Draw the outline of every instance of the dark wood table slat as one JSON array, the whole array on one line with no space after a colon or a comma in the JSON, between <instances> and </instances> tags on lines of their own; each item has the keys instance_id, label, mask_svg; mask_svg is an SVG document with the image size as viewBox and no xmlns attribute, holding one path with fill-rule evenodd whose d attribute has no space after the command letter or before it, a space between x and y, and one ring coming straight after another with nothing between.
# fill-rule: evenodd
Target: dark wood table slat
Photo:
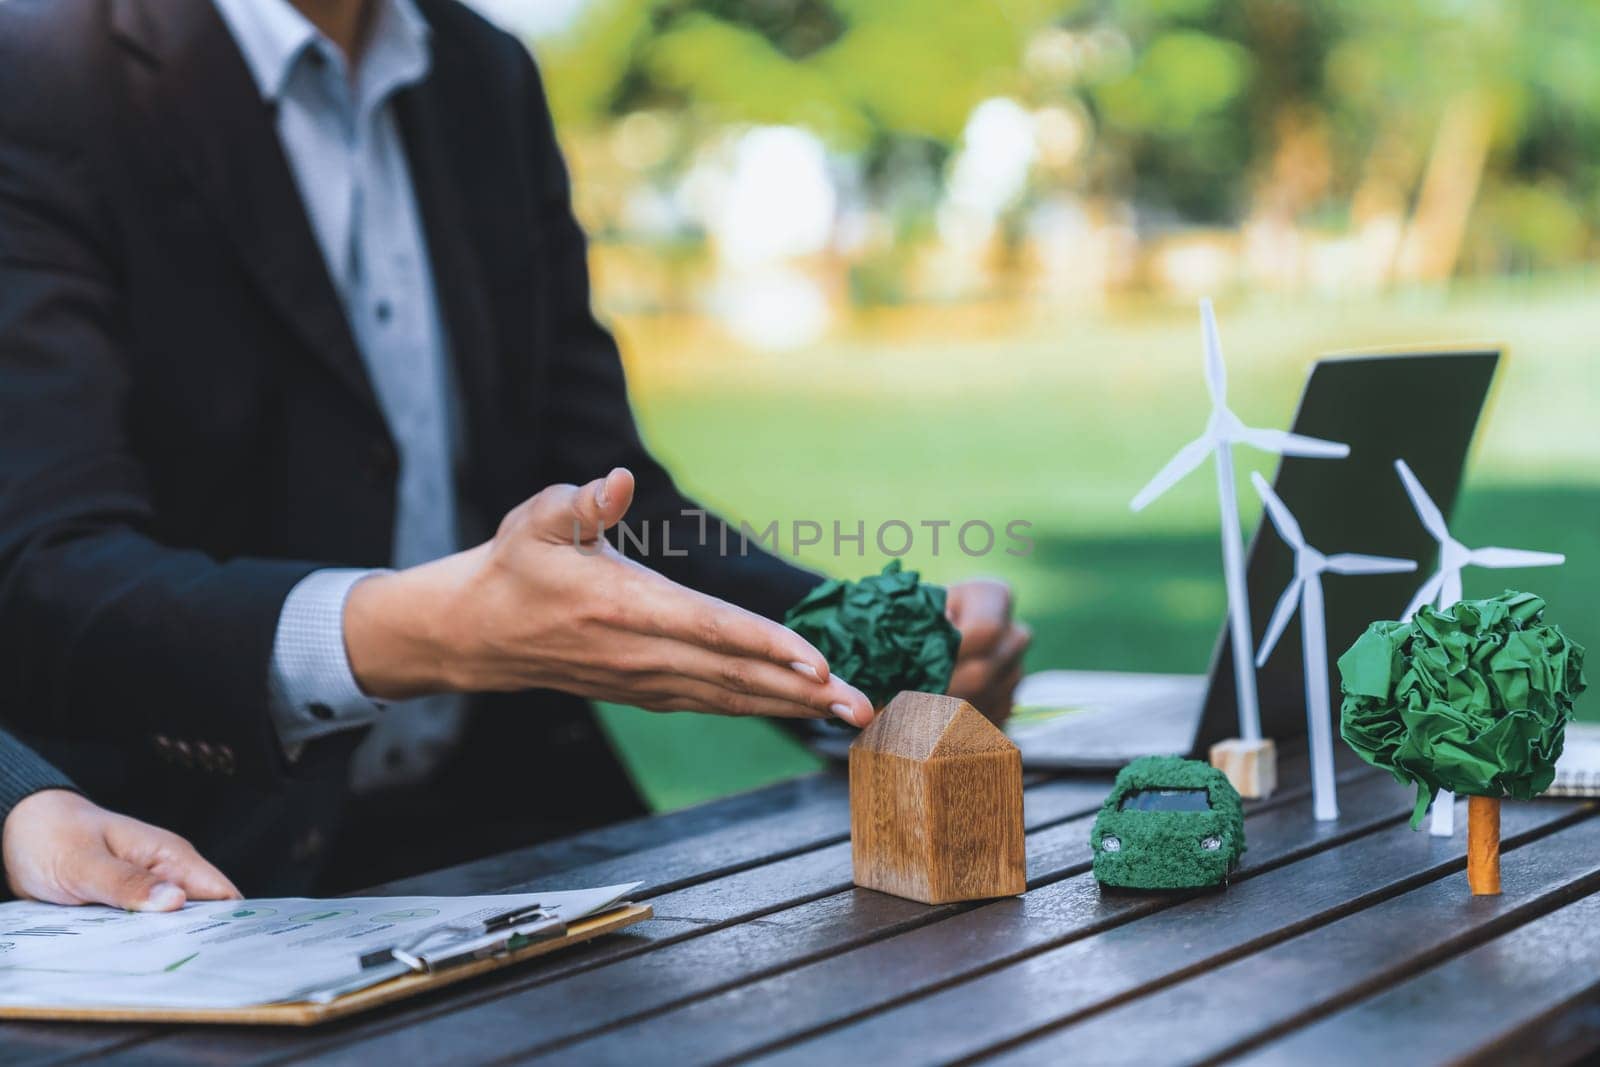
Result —
<instances>
[{"instance_id":1,"label":"dark wood table slat","mask_svg":"<svg viewBox=\"0 0 1600 1067\"><path fill-rule=\"evenodd\" d=\"M145 1042L117 1051L117 1063L241 1063L283 1055L287 1049L303 1049L427 1020L435 1027L456 1030L453 1018L474 1002L502 997L529 984L544 985L588 971L602 962L625 959L756 920L752 933L761 929L768 914L842 892L851 886L847 810L839 815L847 840L652 896L647 887L638 898L651 900L657 916L620 935L570 950L532 971L468 985L425 1002L398 1005L372 1017L362 1017L303 1034L254 1029L215 1031L174 1030L151 1033ZM1035 835L1097 809L1107 786L1103 780L1053 780L1025 791L1025 820ZM567 872L554 888L602 883L588 868ZM650 874L657 850L649 850L639 858L638 874ZM1086 826L1069 835L1073 843L1086 838ZM604 868L615 876L626 877L626 872L612 871L608 860ZM409 1037L397 1043L404 1049L415 1044Z\"/></svg>"},{"instance_id":2,"label":"dark wood table slat","mask_svg":"<svg viewBox=\"0 0 1600 1067\"><path fill-rule=\"evenodd\" d=\"M715 824L697 833L649 837L650 818L630 821L625 832L606 828L386 884L371 891L371 895L467 895L518 892L531 885L552 887L611 884L645 878L648 892L665 892L680 886L838 842L849 837L848 784L837 774L816 779L818 788L793 795L793 802L743 817L706 820Z\"/></svg>"},{"instance_id":3,"label":"dark wood table slat","mask_svg":"<svg viewBox=\"0 0 1600 1067\"><path fill-rule=\"evenodd\" d=\"M754 866L773 857L825 846L848 838L848 788L843 773L829 771L715 801L679 812L636 819L376 888L373 895L486 893L515 891L539 879L522 871L544 872L542 885L555 888L608 884L650 875L639 896L659 893ZM106 1050L167 1032L169 1028L55 1025L43 1029L0 1024L0 1045L11 1063L38 1067L53 1062L76 1042L79 1051ZM1059 789L1045 788L1033 806L1050 815ZM614 856L632 851L634 861L618 864ZM36 1045L38 1058L26 1058ZM651 834L659 824L662 837Z\"/></svg>"},{"instance_id":4,"label":"dark wood table slat","mask_svg":"<svg viewBox=\"0 0 1600 1067\"><path fill-rule=\"evenodd\" d=\"M372 895L439 895L501 892L534 882L553 886L605 884L610 880L634 880L647 863L651 880L644 890L660 892L760 863L776 853L815 848L848 836L848 787L842 771L832 770L697 805L677 812L639 818L371 889ZM67 1055L94 1055L167 1031L156 1027L0 1024L0 1067L44 1067ZM616 856L636 854L638 865L614 863Z\"/></svg>"},{"instance_id":5,"label":"dark wood table slat","mask_svg":"<svg viewBox=\"0 0 1600 1067\"><path fill-rule=\"evenodd\" d=\"M876 893L856 893L848 890L848 852L829 858L833 874L844 876L831 894L745 922L722 925L699 936L656 940L650 949L558 981L501 986L479 1004L459 1008L438 1020L401 1019L396 1030L304 1062L359 1063L371 1055L419 1047L444 1059L465 1060L506 1049L503 1034L507 1024L550 1041L571 1037L629 1016L702 995L770 971L936 921L963 906L949 905L935 908ZM1085 816L1039 831L1030 837L1030 868L1039 877L1052 877L1066 862L1081 861L1092 816Z\"/></svg>"},{"instance_id":6,"label":"dark wood table slat","mask_svg":"<svg viewBox=\"0 0 1600 1067\"><path fill-rule=\"evenodd\" d=\"M912 1001L789 1047L769 1058L774 1063L834 1062L843 1056L905 1064L945 1061L979 1053L1108 1007L1393 896L1463 865L1465 836L1438 843L1400 824L1240 882L1225 892L1192 897L1176 905ZM1587 806L1569 803L1508 805L1503 815L1504 840L1509 848L1525 837L1586 815ZM912 971L883 971L878 980L890 985L911 979Z\"/></svg>"},{"instance_id":7,"label":"dark wood table slat","mask_svg":"<svg viewBox=\"0 0 1600 1067\"><path fill-rule=\"evenodd\" d=\"M521 1050L525 1042L494 1037L509 1028L538 1032L537 1048L642 1014L658 1011L773 972L935 922L977 904L930 907L875 893L848 891L848 865L841 870L841 892L779 912L639 954L558 982L504 986L478 1005L463 1007L445 1019L402 1019L381 1036L361 1032L361 1044L341 1036L342 1048L297 1062L346 1063L419 1049L444 1061L459 1062ZM1041 885L1087 869L1087 840L1092 814L1030 832L1028 843L1030 885ZM1289 789L1259 807L1266 809L1295 803L1306 791ZM1351 782L1382 780L1367 768L1347 773ZM1098 793L1106 787L1102 780L1091 787ZM1393 817L1391 806L1384 805L1386 817ZM528 1028L530 1017L540 1022Z\"/></svg>"},{"instance_id":8,"label":"dark wood table slat","mask_svg":"<svg viewBox=\"0 0 1600 1067\"><path fill-rule=\"evenodd\" d=\"M54 1023L10 1023L0 1027L0 1067L42 1067L103 1056L130 1042L136 1042L152 1032L153 1028L113 1026L97 1027L63 1025Z\"/></svg>"},{"instance_id":9,"label":"dark wood table slat","mask_svg":"<svg viewBox=\"0 0 1600 1067\"><path fill-rule=\"evenodd\" d=\"M363 890L360 896L393 896L500 893L502 886L517 885L579 867L592 867L610 859L731 829L737 830L761 819L787 819L792 826L788 835L774 843L774 850L806 842L806 833L813 833L812 844L837 831L837 811L848 811L850 796L843 769L830 769L825 773L813 774L662 814L653 814L490 856Z\"/></svg>"},{"instance_id":10,"label":"dark wood table slat","mask_svg":"<svg viewBox=\"0 0 1600 1067\"><path fill-rule=\"evenodd\" d=\"M920 928L773 975L560 1050L582 1060L604 1048L671 1047L687 1062L703 1062L740 1054L887 1006L916 994L1177 903L1178 897L1128 894L1101 899L1088 870L1087 821L1073 844L1072 876L1027 894L1024 899L991 902ZM1406 795L1384 776L1365 774L1344 789L1345 816L1336 829L1310 820L1306 795L1252 812L1247 821L1250 862L1257 871L1397 822L1407 808ZM695 982L696 974L668 972L676 981ZM857 890L852 896L872 901L880 895ZM549 1046L528 1042L529 1051Z\"/></svg>"},{"instance_id":11,"label":"dark wood table slat","mask_svg":"<svg viewBox=\"0 0 1600 1067\"><path fill-rule=\"evenodd\" d=\"M1600 967L1600 894L1592 894L1249 1054L1236 1061L1254 1067L1305 1067L1337 1063L1425 1065L1434 1063L1551 1064L1574 1061L1600 1045Z\"/></svg>"},{"instance_id":12,"label":"dark wood table slat","mask_svg":"<svg viewBox=\"0 0 1600 1067\"><path fill-rule=\"evenodd\" d=\"M848 784L841 768L827 771L678 811L635 819L381 885L355 895L463 895L516 892L530 886L608 884L639 879L639 863L649 863L648 892L660 892L849 838ZM1047 777L1035 773L1025 780L1029 787L1048 783ZM1049 802L1048 789L1039 802Z\"/></svg>"},{"instance_id":13,"label":"dark wood table slat","mask_svg":"<svg viewBox=\"0 0 1600 1067\"><path fill-rule=\"evenodd\" d=\"M1600 870L1593 861L1600 852L1600 819L1592 818L1504 854L1502 896L1471 898L1463 873L1452 874L1291 939L1021 1045L996 1061L1009 1064L1063 1062L1082 1055L1101 1065L1148 1065L1179 1057L1186 1062L1209 1062L1231 1055L1311 1021L1600 889ZM1502 1018L1520 1015L1517 1004L1500 1005ZM1592 943L1591 963L1600 956L1599 933ZM1533 1015L1547 1005L1531 1002L1521 1007Z\"/></svg>"},{"instance_id":14,"label":"dark wood table slat","mask_svg":"<svg viewBox=\"0 0 1600 1067\"><path fill-rule=\"evenodd\" d=\"M547 962L318 1030L0 1025L0 1067L91 1061L130 1064L604 1063L859 1062L1212 1062L1242 1054L1258 1063L1560 1062L1600 1048L1600 902L1600 817L1591 803L1507 804L1503 896L1470 899L1462 873L1465 832L1445 842L1403 828L1411 795L1340 748L1342 819L1329 825L1310 819L1303 752L1279 759L1288 789L1247 810L1250 850L1231 890L1205 894L1102 894L1088 873L1087 833L1110 776L1027 781L1029 891L1021 898L930 907L850 886L848 790L836 770L663 816L630 821L380 887L375 893L481 893L646 880L636 895L657 907L653 921Z\"/></svg>"}]
</instances>

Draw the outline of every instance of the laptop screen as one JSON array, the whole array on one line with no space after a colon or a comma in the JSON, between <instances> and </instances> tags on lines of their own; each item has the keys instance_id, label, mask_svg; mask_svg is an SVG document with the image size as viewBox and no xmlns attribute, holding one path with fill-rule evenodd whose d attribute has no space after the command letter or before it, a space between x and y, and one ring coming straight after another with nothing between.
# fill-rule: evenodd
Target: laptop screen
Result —
<instances>
[{"instance_id":1,"label":"laptop screen","mask_svg":"<svg viewBox=\"0 0 1600 1067\"><path fill-rule=\"evenodd\" d=\"M1343 460L1276 457L1241 447L1234 452L1242 501L1249 489L1249 472L1279 462L1273 488L1298 519L1308 543L1326 553L1355 552L1418 560L1419 572L1351 577L1328 574L1323 579L1330 658L1335 660L1374 620L1398 617L1437 560L1437 545L1419 522L1392 464L1403 457L1445 515L1449 516L1460 487L1466 456L1500 356L1495 350L1325 358L1312 367L1293 425L1294 432L1349 444L1350 456ZM1306 733L1302 642L1298 619L1291 624L1257 675L1263 735L1281 743ZM1294 555L1268 523L1262 522L1249 548L1247 575L1253 632L1258 647L1277 600L1294 575ZM1192 752L1202 759L1212 743L1238 734L1231 645L1225 623L1213 655L1205 707ZM1338 670L1330 660L1331 708L1340 706Z\"/></svg>"}]
</instances>

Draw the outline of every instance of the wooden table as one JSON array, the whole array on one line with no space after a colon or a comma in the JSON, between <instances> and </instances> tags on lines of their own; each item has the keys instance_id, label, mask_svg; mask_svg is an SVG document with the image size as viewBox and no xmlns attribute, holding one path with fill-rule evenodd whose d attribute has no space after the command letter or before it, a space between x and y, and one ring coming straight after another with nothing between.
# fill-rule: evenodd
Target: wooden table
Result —
<instances>
[{"instance_id":1,"label":"wooden table","mask_svg":"<svg viewBox=\"0 0 1600 1067\"><path fill-rule=\"evenodd\" d=\"M1600 822L1593 804L1555 800L1505 806L1504 895L1472 899L1466 891L1463 832L1445 841L1406 828L1411 794L1370 769L1343 769L1338 823L1315 824L1305 788L1290 788L1248 810L1245 865L1227 892L1198 895L1103 895L1088 873L1088 829L1109 779L1032 778L1026 793L1029 889L1024 898L931 908L851 887L846 787L838 774L819 775L674 814L641 820L385 887L396 892L475 893L641 880L658 917L626 934L379 1014L307 1031L0 1025L0 1063L34 1065L81 1059L147 1064L703 1063L725 1061L886 1065L991 1058L1003 1063L1150 1064L1228 1059L1270 1064L1488 1062L1564 1062L1600 1048ZM1285 781L1304 782L1304 763L1284 758Z\"/></svg>"}]
</instances>

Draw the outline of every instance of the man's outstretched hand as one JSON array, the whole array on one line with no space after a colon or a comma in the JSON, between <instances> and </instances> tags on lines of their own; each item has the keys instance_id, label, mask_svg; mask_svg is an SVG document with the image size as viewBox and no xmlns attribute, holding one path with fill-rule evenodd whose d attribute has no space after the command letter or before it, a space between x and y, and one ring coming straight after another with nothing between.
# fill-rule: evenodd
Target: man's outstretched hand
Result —
<instances>
[{"instance_id":1,"label":"man's outstretched hand","mask_svg":"<svg viewBox=\"0 0 1600 1067\"><path fill-rule=\"evenodd\" d=\"M27 796L10 811L0 833L0 850L7 885L17 897L67 905L104 904L132 911L172 911L190 900L236 899L241 895L231 882L180 836L104 809L70 790L50 789Z\"/></svg>"},{"instance_id":2,"label":"man's outstretched hand","mask_svg":"<svg viewBox=\"0 0 1600 1067\"><path fill-rule=\"evenodd\" d=\"M631 503L634 487L632 473L620 468L585 486L550 486L506 515L491 542L409 570L366 578L352 588L344 609L346 645L354 675L365 691L378 698L400 699L432 692L504 691L545 687L650 709L780 717L836 717L863 727L873 718L871 702L850 684L831 675L823 655L790 629L725 602L687 589L620 555L600 535L620 521Z\"/></svg>"},{"instance_id":3,"label":"man's outstretched hand","mask_svg":"<svg viewBox=\"0 0 1600 1067\"><path fill-rule=\"evenodd\" d=\"M1022 659L1031 641L1031 628L1013 619L1011 589L1003 582L990 579L976 579L950 585L945 612L962 637L949 689L950 694L966 699L996 723L1003 723L1012 711L1013 694L1022 677Z\"/></svg>"}]
</instances>

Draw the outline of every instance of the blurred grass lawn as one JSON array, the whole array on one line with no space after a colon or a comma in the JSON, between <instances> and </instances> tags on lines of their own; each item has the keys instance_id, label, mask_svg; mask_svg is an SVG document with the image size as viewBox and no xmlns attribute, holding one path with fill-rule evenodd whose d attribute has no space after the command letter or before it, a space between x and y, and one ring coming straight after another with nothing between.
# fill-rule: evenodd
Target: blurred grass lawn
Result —
<instances>
[{"instance_id":1,"label":"blurred grass lawn","mask_svg":"<svg viewBox=\"0 0 1600 1067\"><path fill-rule=\"evenodd\" d=\"M1205 420L1197 316L1177 308L1042 319L1035 310L941 328L949 309L902 310L865 320L849 339L782 355L686 347L680 333L646 317L619 321L639 416L648 440L689 492L736 521L818 521L830 535L801 559L820 571L855 577L883 566L871 534L884 519L952 521L936 559L923 530L905 562L942 583L980 572L1010 579L1036 635L1028 666L1198 672L1205 669L1224 606L1211 479L1193 477L1140 517L1129 514L1127 499ZM1435 342L1498 341L1510 351L1480 430L1452 528L1467 544L1498 544L1566 552L1567 567L1547 572L1466 572L1466 595L1488 595L1513 585L1545 594L1552 618L1582 642L1600 648L1600 360L1594 349L1594 287L1585 281L1500 284L1360 301L1264 300L1218 306L1234 405L1248 423L1286 426L1308 365L1325 352ZM605 723L653 805L665 810L801 773L819 764L766 723L605 707ZM947 542L955 528L969 519L1032 522L1033 555L968 559ZM863 554L831 555L832 521L869 531ZM1579 715L1600 719L1600 700L1593 692L1580 703ZM1272 458L1241 453L1241 476L1253 460L1270 473ZM1243 497L1247 533L1256 521L1254 502Z\"/></svg>"}]
</instances>

